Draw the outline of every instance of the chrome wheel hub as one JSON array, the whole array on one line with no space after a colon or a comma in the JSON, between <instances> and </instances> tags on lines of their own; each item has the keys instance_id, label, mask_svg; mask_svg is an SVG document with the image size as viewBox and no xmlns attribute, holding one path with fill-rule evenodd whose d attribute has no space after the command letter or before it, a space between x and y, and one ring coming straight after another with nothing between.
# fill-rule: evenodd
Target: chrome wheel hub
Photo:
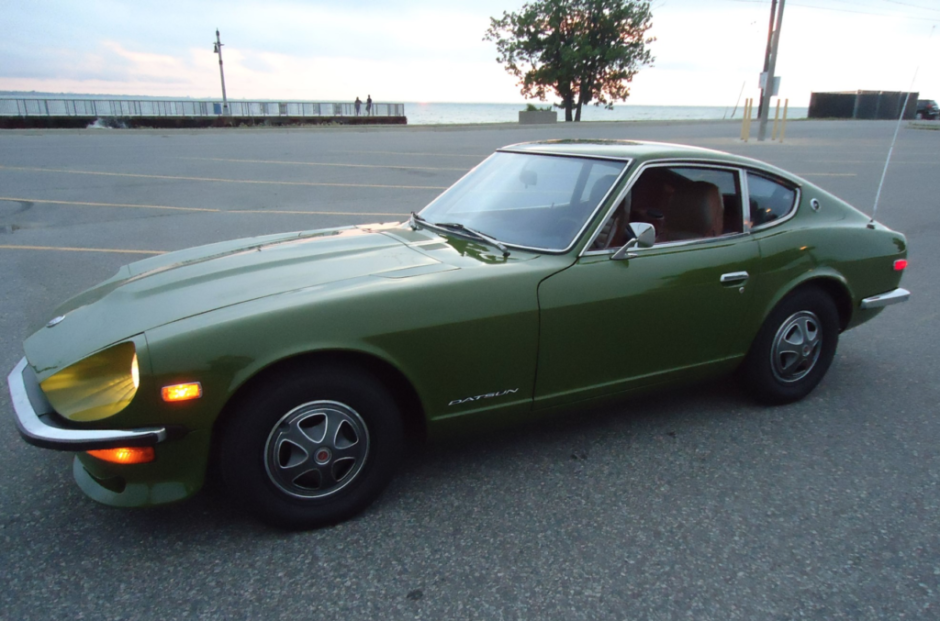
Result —
<instances>
[{"instance_id":1,"label":"chrome wheel hub","mask_svg":"<svg viewBox=\"0 0 940 621\"><path fill-rule=\"evenodd\" d=\"M270 480L280 490L294 497L310 499L328 496L344 488L356 478L361 471L369 451L368 429L359 414L346 404L330 401L315 401L298 406L283 416L273 428L265 444L265 467Z\"/></svg>"},{"instance_id":2,"label":"chrome wheel hub","mask_svg":"<svg viewBox=\"0 0 940 621\"><path fill-rule=\"evenodd\" d=\"M809 311L801 311L791 316L781 325L774 338L771 356L771 367L776 378L783 382L790 383L798 381L810 373L817 363L821 352L823 335L820 321L816 315Z\"/></svg>"}]
</instances>

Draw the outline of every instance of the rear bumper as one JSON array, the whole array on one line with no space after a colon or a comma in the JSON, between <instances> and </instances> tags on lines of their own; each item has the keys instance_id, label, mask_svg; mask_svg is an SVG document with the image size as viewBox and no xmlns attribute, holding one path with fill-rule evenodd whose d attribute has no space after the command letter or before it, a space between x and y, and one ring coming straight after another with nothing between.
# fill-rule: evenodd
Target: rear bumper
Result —
<instances>
[{"instance_id":1,"label":"rear bumper","mask_svg":"<svg viewBox=\"0 0 940 621\"><path fill-rule=\"evenodd\" d=\"M891 291L864 299L860 302L860 308L863 310L875 309L907 301L910 296L910 292L902 288L898 288Z\"/></svg>"},{"instance_id":2,"label":"rear bumper","mask_svg":"<svg viewBox=\"0 0 940 621\"><path fill-rule=\"evenodd\" d=\"M153 446L167 439L167 429L158 427L128 430L112 429L81 429L71 428L59 422L58 416L42 392L35 374L24 357L9 374L7 380L15 415L15 421L20 434L26 442L43 448L75 452L109 448Z\"/></svg>"}]
</instances>

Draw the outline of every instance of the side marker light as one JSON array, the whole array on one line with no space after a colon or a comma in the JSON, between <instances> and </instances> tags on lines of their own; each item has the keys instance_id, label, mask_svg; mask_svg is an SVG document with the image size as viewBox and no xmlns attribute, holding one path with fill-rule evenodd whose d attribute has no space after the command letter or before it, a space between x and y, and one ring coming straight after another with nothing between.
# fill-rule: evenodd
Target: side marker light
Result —
<instances>
[{"instance_id":1,"label":"side marker light","mask_svg":"<svg viewBox=\"0 0 940 621\"><path fill-rule=\"evenodd\" d=\"M165 402L177 402L197 399L202 396L202 387L199 382L187 383L162 387L162 397Z\"/></svg>"},{"instance_id":2,"label":"side marker light","mask_svg":"<svg viewBox=\"0 0 940 621\"><path fill-rule=\"evenodd\" d=\"M86 451L88 454L101 460L122 465L148 463L155 459L155 452L153 447L121 447L123 448L106 449Z\"/></svg>"},{"instance_id":3,"label":"side marker light","mask_svg":"<svg viewBox=\"0 0 940 621\"><path fill-rule=\"evenodd\" d=\"M902 271L908 267L908 259L899 259L894 261L894 271Z\"/></svg>"}]
</instances>

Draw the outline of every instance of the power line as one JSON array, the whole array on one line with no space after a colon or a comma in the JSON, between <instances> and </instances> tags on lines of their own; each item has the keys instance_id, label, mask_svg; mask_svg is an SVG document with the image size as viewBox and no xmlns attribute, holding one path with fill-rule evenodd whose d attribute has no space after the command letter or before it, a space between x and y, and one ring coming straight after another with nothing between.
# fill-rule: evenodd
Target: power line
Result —
<instances>
[{"instance_id":1,"label":"power line","mask_svg":"<svg viewBox=\"0 0 940 621\"><path fill-rule=\"evenodd\" d=\"M907 6L929 11L940 12L940 9L931 8L899 1L900 0L883 0L883 1L904 6Z\"/></svg>"},{"instance_id":2,"label":"power line","mask_svg":"<svg viewBox=\"0 0 940 621\"><path fill-rule=\"evenodd\" d=\"M921 16L899 13L880 13L822 6L791 3L791 6L796 6L802 8L814 9L848 13L876 16L893 17L905 19L929 21L940 21L940 17L925 16ZM768 3L764 0L729 0L729 1L741 3L760 4L764 5Z\"/></svg>"}]
</instances>

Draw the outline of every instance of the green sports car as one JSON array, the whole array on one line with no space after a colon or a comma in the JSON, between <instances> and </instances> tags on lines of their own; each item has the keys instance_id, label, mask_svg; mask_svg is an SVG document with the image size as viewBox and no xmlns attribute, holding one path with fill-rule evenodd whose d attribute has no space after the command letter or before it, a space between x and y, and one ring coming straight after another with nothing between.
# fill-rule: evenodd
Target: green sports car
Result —
<instances>
[{"instance_id":1,"label":"green sports car","mask_svg":"<svg viewBox=\"0 0 940 621\"><path fill-rule=\"evenodd\" d=\"M270 523L293 528L315 527L348 518L369 505L387 484L399 461L408 431L434 438L542 418L549 412L736 371L755 399L781 404L805 397L819 383L833 360L840 334L910 296L899 284L908 255L905 238L799 177L757 161L709 150L656 143L551 140L502 148L406 222L290 233L226 242L167 254L127 265L110 279L68 301L25 342L25 356L7 377L19 430L27 443L75 453L73 475L84 493L107 505L139 507L179 501L198 492L211 465L233 497Z\"/></svg>"}]
</instances>

